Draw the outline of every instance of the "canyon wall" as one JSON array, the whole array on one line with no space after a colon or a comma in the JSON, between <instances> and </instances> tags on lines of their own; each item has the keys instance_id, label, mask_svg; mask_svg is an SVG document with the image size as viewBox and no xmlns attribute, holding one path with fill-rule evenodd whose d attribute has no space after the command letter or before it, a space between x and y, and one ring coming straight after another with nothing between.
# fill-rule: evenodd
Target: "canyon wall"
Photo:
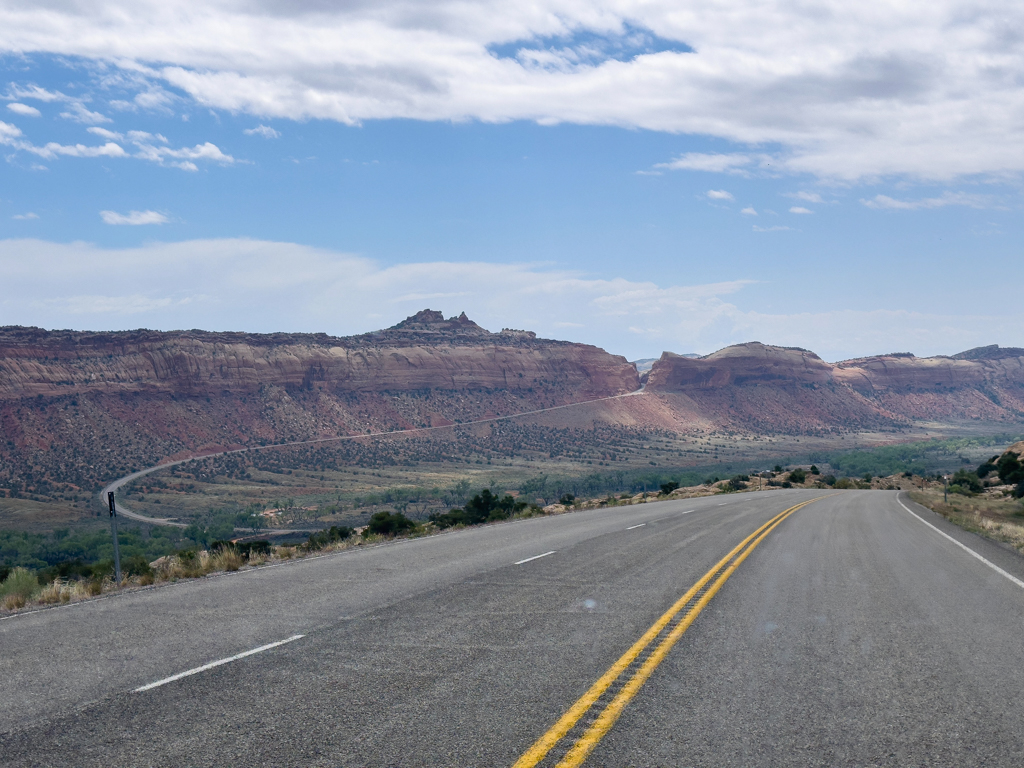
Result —
<instances>
[{"instance_id":1,"label":"canyon wall","mask_svg":"<svg viewBox=\"0 0 1024 768\"><path fill-rule=\"evenodd\" d=\"M766 345L755 342L728 347L705 357L693 359L666 353L654 364L647 378L647 389L670 397L684 395L719 424L794 432L897 426L916 421L964 420L1016 423L1024 421L1024 349L993 346L974 349L949 357L918 358L908 353L882 355L830 364L807 350Z\"/></svg>"},{"instance_id":2,"label":"canyon wall","mask_svg":"<svg viewBox=\"0 0 1024 768\"><path fill-rule=\"evenodd\" d=\"M109 333L90 333L7 327L0 330L0 399L93 394L137 393L203 396L258 393L264 386L349 393L492 389L557 391L564 400L593 398L630 392L640 387L636 369L624 359L588 345L539 339L522 330L490 333L463 316L446 320L438 313L426 310L387 330L353 337L332 337L322 334L266 334L141 331Z\"/></svg>"}]
</instances>

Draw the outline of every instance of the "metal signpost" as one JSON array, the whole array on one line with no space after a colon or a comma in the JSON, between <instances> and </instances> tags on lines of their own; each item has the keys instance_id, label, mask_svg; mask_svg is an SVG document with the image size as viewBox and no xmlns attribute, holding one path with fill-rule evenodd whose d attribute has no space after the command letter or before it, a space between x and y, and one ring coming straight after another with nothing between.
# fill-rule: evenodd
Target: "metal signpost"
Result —
<instances>
[{"instance_id":1,"label":"metal signpost","mask_svg":"<svg viewBox=\"0 0 1024 768\"><path fill-rule=\"evenodd\" d=\"M111 521L114 553L115 575L116 584L120 585L121 579L121 570L120 563L116 514L114 496L114 492L108 492L108 499L109 513Z\"/></svg>"}]
</instances>

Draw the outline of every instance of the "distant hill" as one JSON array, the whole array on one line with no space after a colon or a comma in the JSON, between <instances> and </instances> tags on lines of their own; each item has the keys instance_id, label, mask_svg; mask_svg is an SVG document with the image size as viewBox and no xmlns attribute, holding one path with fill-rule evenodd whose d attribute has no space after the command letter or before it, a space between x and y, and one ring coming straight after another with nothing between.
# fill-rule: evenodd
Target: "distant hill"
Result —
<instances>
[{"instance_id":1,"label":"distant hill","mask_svg":"<svg viewBox=\"0 0 1024 768\"><path fill-rule=\"evenodd\" d=\"M705 357L694 359L666 353L651 366L646 391L660 394L675 403L674 410L723 428L739 428L756 432L822 434L841 430L906 425L916 421L1018 423L1024 422L1024 349L984 347L949 357L918 358L909 353L895 353L829 364L810 351L751 342L728 347Z\"/></svg>"},{"instance_id":2,"label":"distant hill","mask_svg":"<svg viewBox=\"0 0 1024 768\"><path fill-rule=\"evenodd\" d=\"M518 450L512 442L529 439L552 456L592 446L600 455L613 453L609 429L620 435L651 431L681 434L812 435L824 438L859 430L896 430L918 423L1024 424L1024 350L986 346L948 357L919 358L904 352L827 364L811 351L750 342L703 356L664 353L660 359L631 362L593 346L540 338L525 329L489 333L464 315L445 319L439 312L425 310L388 329L360 335L219 333L200 331L100 333L0 327L0 495L27 492L54 499L66 491L92 489L135 468L202 451L429 426L444 426L503 415L543 411L517 420L517 429L535 429L510 442L506 456ZM409 461L382 441L373 446L377 462ZM550 411L551 407L633 393L640 388L641 373L647 384L643 394ZM456 460L459 448L435 448L437 460Z\"/></svg>"}]
</instances>

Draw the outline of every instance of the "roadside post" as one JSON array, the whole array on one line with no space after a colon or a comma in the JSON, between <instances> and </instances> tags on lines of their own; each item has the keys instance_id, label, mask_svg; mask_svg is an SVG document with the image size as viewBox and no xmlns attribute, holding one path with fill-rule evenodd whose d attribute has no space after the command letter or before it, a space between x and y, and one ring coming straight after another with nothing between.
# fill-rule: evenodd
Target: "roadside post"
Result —
<instances>
[{"instance_id":1,"label":"roadside post","mask_svg":"<svg viewBox=\"0 0 1024 768\"><path fill-rule=\"evenodd\" d=\"M111 522L113 542L115 571L115 579L118 586L121 581L121 571L119 553L117 522L114 497L114 491L108 492L108 503Z\"/></svg>"}]
</instances>

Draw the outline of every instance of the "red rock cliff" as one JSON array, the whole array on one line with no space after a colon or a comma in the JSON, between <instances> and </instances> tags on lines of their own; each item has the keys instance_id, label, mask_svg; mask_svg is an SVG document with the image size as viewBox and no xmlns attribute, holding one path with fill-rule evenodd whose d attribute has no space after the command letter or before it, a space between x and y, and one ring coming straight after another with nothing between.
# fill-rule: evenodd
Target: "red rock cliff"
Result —
<instances>
[{"instance_id":1,"label":"red rock cliff","mask_svg":"<svg viewBox=\"0 0 1024 768\"><path fill-rule=\"evenodd\" d=\"M439 313L426 310L389 329L353 337L332 337L322 334L268 334L139 331L103 333L59 331L12 327L0 328L0 399L91 393L137 392L200 395L256 392L264 385L354 393L386 391L556 388L569 397L596 397L626 393L640 387L636 369L623 358L589 345L539 339L525 331L488 332L464 316L445 320Z\"/></svg>"}]
</instances>

